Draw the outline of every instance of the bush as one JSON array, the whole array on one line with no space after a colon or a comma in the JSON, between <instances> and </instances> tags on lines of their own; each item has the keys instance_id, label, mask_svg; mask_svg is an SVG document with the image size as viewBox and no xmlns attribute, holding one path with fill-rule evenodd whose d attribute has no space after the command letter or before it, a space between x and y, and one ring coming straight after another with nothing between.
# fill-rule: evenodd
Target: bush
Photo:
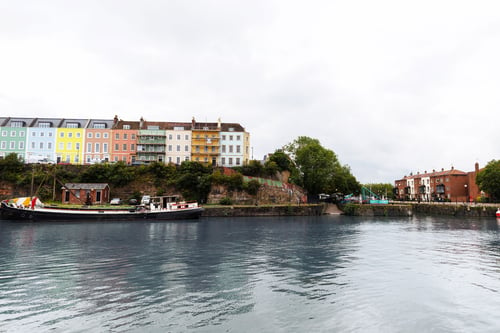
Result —
<instances>
[{"instance_id":1,"label":"bush","mask_svg":"<svg viewBox=\"0 0 500 333\"><path fill-rule=\"evenodd\" d=\"M353 216L357 215L358 207L356 204L349 203L342 207L342 209L345 215L352 216Z\"/></svg>"},{"instance_id":2,"label":"bush","mask_svg":"<svg viewBox=\"0 0 500 333\"><path fill-rule=\"evenodd\" d=\"M20 176L24 170L24 166L22 161L17 154L11 153L4 158L0 160L0 180L3 180L11 182L17 182L21 176Z\"/></svg>"},{"instance_id":3,"label":"bush","mask_svg":"<svg viewBox=\"0 0 500 333\"><path fill-rule=\"evenodd\" d=\"M241 191L243 188L243 176L239 172L228 177L227 182L227 186L229 191Z\"/></svg>"},{"instance_id":4,"label":"bush","mask_svg":"<svg viewBox=\"0 0 500 333\"><path fill-rule=\"evenodd\" d=\"M248 194L252 195L256 195L261 185L260 184L257 180L250 180L250 181L244 184L243 188Z\"/></svg>"},{"instance_id":5,"label":"bush","mask_svg":"<svg viewBox=\"0 0 500 333\"><path fill-rule=\"evenodd\" d=\"M223 198L219 201L220 206L221 205L232 205L232 201L231 198L227 197L225 197Z\"/></svg>"}]
</instances>

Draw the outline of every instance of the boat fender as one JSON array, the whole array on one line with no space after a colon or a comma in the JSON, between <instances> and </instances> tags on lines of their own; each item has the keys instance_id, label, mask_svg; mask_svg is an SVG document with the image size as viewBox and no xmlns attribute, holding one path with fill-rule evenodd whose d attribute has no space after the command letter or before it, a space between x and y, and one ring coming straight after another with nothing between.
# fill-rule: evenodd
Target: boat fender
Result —
<instances>
[{"instance_id":1,"label":"boat fender","mask_svg":"<svg viewBox=\"0 0 500 333\"><path fill-rule=\"evenodd\" d=\"M30 220L33 219L33 215L31 213L28 217Z\"/></svg>"},{"instance_id":2,"label":"boat fender","mask_svg":"<svg viewBox=\"0 0 500 333\"><path fill-rule=\"evenodd\" d=\"M23 219L26 215L24 212L20 214L20 215Z\"/></svg>"}]
</instances>

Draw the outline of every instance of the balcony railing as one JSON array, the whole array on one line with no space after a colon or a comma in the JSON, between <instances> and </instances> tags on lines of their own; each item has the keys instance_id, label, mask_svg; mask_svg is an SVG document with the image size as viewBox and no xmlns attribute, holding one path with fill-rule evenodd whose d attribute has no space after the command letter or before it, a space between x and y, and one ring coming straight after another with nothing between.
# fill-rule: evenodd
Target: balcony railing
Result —
<instances>
[{"instance_id":1,"label":"balcony railing","mask_svg":"<svg viewBox=\"0 0 500 333\"><path fill-rule=\"evenodd\" d=\"M138 140L138 144L150 144L161 145L165 145L166 143L166 142L165 138L139 138Z\"/></svg>"}]
</instances>

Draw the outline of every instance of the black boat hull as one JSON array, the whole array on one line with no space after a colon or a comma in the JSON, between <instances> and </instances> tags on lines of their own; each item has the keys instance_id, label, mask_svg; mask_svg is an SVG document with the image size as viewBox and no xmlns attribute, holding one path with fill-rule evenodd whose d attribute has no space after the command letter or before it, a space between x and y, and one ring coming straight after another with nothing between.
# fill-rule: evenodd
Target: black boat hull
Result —
<instances>
[{"instance_id":1,"label":"black boat hull","mask_svg":"<svg viewBox=\"0 0 500 333\"><path fill-rule=\"evenodd\" d=\"M203 211L201 207L185 209L181 209L173 211L162 210L158 211L145 210L141 211L137 210L124 211L108 210L72 210L68 209L64 210L60 209L29 209L12 207L1 201L1 211L2 219L11 220L44 221L51 221L58 220L62 221L83 220L99 221L108 220L142 220L140 219L169 220L196 219L200 217Z\"/></svg>"}]
</instances>

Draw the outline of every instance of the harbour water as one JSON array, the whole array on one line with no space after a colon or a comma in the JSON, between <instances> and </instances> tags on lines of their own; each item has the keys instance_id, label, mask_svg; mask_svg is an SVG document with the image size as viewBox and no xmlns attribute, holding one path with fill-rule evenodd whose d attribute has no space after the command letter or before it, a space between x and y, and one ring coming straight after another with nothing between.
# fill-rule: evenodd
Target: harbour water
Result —
<instances>
[{"instance_id":1,"label":"harbour water","mask_svg":"<svg viewBox=\"0 0 500 333\"><path fill-rule=\"evenodd\" d=\"M337 216L316 217L250 218L207 218L194 222L26 223L0 222L0 332L496 332L500 331L500 228L496 219L420 218L368 218Z\"/></svg>"}]
</instances>

